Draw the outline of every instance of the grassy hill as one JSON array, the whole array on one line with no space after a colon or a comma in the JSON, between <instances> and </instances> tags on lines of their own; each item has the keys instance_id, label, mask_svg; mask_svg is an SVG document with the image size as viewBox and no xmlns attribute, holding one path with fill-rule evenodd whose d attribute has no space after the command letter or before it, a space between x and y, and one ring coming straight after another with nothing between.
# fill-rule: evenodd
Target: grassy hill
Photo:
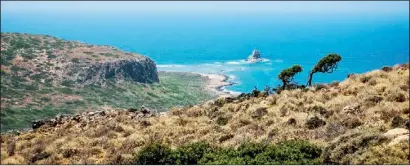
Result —
<instances>
[{"instance_id":1,"label":"grassy hill","mask_svg":"<svg viewBox=\"0 0 410 166\"><path fill-rule=\"evenodd\" d=\"M157 73L155 63L143 55L125 52L110 46L100 46L65 40L45 35L37 35L13 33L1 33L1 108L0 115L2 132L14 129L21 129L30 127L32 121L54 117L59 114L71 114L93 110L112 108L137 108L144 106L160 111L164 111L174 106L182 106L199 103L214 98L215 94L206 91L204 87L207 80L199 75L182 73Z\"/></svg>"},{"instance_id":2,"label":"grassy hill","mask_svg":"<svg viewBox=\"0 0 410 166\"><path fill-rule=\"evenodd\" d=\"M278 94L263 96L243 95L233 98L222 98L197 105L180 108L172 108L164 115L132 110L111 110L80 115L60 121L52 127L45 125L31 132L23 132L16 135L9 134L1 136L1 159L3 164L163 164L199 163L204 164L408 164L409 141L409 75L408 64L394 67L392 71L375 70L364 74L350 76L343 82L313 87L305 89L285 90Z\"/></svg>"}]
</instances>

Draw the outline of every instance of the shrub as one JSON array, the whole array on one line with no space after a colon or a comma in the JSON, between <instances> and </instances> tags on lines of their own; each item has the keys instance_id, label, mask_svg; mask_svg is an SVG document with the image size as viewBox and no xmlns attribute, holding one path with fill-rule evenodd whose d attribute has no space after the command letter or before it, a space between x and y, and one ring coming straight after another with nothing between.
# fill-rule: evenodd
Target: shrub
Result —
<instances>
[{"instance_id":1,"label":"shrub","mask_svg":"<svg viewBox=\"0 0 410 166\"><path fill-rule=\"evenodd\" d=\"M398 89L393 89L395 90L390 90L387 95L386 99L389 101L402 102L406 101L406 96L402 91Z\"/></svg>"},{"instance_id":2,"label":"shrub","mask_svg":"<svg viewBox=\"0 0 410 166\"><path fill-rule=\"evenodd\" d=\"M305 141L293 140L295 141L288 141L280 143L276 145L265 145L261 143L245 143L240 145L237 149L231 148L213 148L207 143L203 142L199 142L186 145L173 150L166 146L165 145L155 144L148 145L138 152L136 156L137 164L191 164L251 164L320 164L322 160L320 157L322 152L321 148L318 147Z\"/></svg>"},{"instance_id":3,"label":"shrub","mask_svg":"<svg viewBox=\"0 0 410 166\"><path fill-rule=\"evenodd\" d=\"M172 162L170 160L170 156L172 152L170 148L167 146L156 143L154 143L144 147L143 147L135 157L136 159L136 164L139 165L146 165L163 164L161 165L168 164L172 164Z\"/></svg>"},{"instance_id":4,"label":"shrub","mask_svg":"<svg viewBox=\"0 0 410 166\"><path fill-rule=\"evenodd\" d=\"M398 116L395 116L392 120L391 126L394 128L400 127L405 125L406 121L405 119L397 115Z\"/></svg>"},{"instance_id":5,"label":"shrub","mask_svg":"<svg viewBox=\"0 0 410 166\"><path fill-rule=\"evenodd\" d=\"M80 59L78 58L73 58L72 57L71 62L75 63L79 63Z\"/></svg>"},{"instance_id":6,"label":"shrub","mask_svg":"<svg viewBox=\"0 0 410 166\"><path fill-rule=\"evenodd\" d=\"M227 124L229 119L227 117L223 116L219 116L216 120L216 123L219 125L223 126Z\"/></svg>"},{"instance_id":7,"label":"shrub","mask_svg":"<svg viewBox=\"0 0 410 166\"><path fill-rule=\"evenodd\" d=\"M219 142L223 142L227 140L231 139L235 136L232 134L227 134L225 135L224 135L219 138Z\"/></svg>"},{"instance_id":8,"label":"shrub","mask_svg":"<svg viewBox=\"0 0 410 166\"><path fill-rule=\"evenodd\" d=\"M212 149L208 143L204 142L195 142L197 143L192 143L181 147L177 149L170 155L170 159L172 162L172 164L179 164L188 165L198 164L198 162L203 156L205 154L209 152L211 152Z\"/></svg>"},{"instance_id":9,"label":"shrub","mask_svg":"<svg viewBox=\"0 0 410 166\"><path fill-rule=\"evenodd\" d=\"M384 66L383 68L382 66L382 71L389 72L393 70L393 68L388 66Z\"/></svg>"},{"instance_id":10,"label":"shrub","mask_svg":"<svg viewBox=\"0 0 410 166\"><path fill-rule=\"evenodd\" d=\"M290 118L287 122L288 125L293 125L293 126L297 124L297 123L296 119L292 118Z\"/></svg>"},{"instance_id":11,"label":"shrub","mask_svg":"<svg viewBox=\"0 0 410 166\"><path fill-rule=\"evenodd\" d=\"M322 126L326 125L326 122L316 116L314 117L309 119L306 123L306 125L308 129L315 129Z\"/></svg>"},{"instance_id":12,"label":"shrub","mask_svg":"<svg viewBox=\"0 0 410 166\"><path fill-rule=\"evenodd\" d=\"M329 146L324 149L323 160L324 164L352 164L352 161L356 159L356 158L364 153L369 147L381 144L387 139L383 137L380 137L378 133L374 131L368 131L364 132L364 131L357 130L354 132L350 133L340 136L336 140L331 142Z\"/></svg>"},{"instance_id":13,"label":"shrub","mask_svg":"<svg viewBox=\"0 0 410 166\"><path fill-rule=\"evenodd\" d=\"M264 149L263 153L258 154L252 162L247 164L268 164L272 165L295 164L320 164L321 160L320 155L321 157L322 150L318 147L305 141L295 140L291 141L287 141L280 143L277 145L270 145Z\"/></svg>"}]
</instances>

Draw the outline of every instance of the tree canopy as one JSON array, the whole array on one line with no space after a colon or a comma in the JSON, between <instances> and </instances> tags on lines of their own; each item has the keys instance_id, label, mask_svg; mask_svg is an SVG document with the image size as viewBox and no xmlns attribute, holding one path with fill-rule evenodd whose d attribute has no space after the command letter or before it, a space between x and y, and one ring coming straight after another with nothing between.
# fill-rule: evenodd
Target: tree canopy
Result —
<instances>
[{"instance_id":1,"label":"tree canopy","mask_svg":"<svg viewBox=\"0 0 410 166\"><path fill-rule=\"evenodd\" d=\"M314 67L310 73L309 76L307 85L310 86L312 81L313 74L318 72L325 73L331 73L335 70L337 69L338 62L342 61L341 60L341 56L337 54L333 53L331 53L321 59Z\"/></svg>"},{"instance_id":2,"label":"tree canopy","mask_svg":"<svg viewBox=\"0 0 410 166\"><path fill-rule=\"evenodd\" d=\"M283 83L283 88L286 88L286 85L293 80L294 77L297 73L302 72L303 69L302 68L300 65L293 65L291 68L285 69L280 72L278 76L278 80L279 78Z\"/></svg>"}]
</instances>

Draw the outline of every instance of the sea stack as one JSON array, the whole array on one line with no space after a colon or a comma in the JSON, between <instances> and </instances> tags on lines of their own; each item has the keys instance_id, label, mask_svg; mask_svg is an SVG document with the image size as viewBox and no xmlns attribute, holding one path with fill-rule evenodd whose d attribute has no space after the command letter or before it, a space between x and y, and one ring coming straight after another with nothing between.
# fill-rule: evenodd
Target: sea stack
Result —
<instances>
[{"instance_id":1,"label":"sea stack","mask_svg":"<svg viewBox=\"0 0 410 166\"><path fill-rule=\"evenodd\" d=\"M261 60L260 52L257 50L253 50L251 55L249 56L247 61L252 62L256 62Z\"/></svg>"}]
</instances>

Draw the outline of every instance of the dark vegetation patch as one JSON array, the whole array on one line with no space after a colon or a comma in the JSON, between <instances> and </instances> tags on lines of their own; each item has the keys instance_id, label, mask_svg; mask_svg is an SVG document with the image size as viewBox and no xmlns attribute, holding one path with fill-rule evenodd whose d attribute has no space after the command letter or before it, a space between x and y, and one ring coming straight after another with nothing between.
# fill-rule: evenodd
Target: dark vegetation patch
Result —
<instances>
[{"instance_id":1,"label":"dark vegetation patch","mask_svg":"<svg viewBox=\"0 0 410 166\"><path fill-rule=\"evenodd\" d=\"M321 164L322 162L321 155L322 149L306 141L295 140L291 141L287 141L274 145L267 145L259 143L247 143L243 144L236 149L228 147L230 148L211 147L208 143L202 142L193 143L173 149L169 148L168 146L156 143L151 144L144 147L135 155L136 164L140 165L151 164L194 164L227 165L225 164L236 165L263 165L267 164L271 165L292 164Z\"/></svg>"}]
</instances>

